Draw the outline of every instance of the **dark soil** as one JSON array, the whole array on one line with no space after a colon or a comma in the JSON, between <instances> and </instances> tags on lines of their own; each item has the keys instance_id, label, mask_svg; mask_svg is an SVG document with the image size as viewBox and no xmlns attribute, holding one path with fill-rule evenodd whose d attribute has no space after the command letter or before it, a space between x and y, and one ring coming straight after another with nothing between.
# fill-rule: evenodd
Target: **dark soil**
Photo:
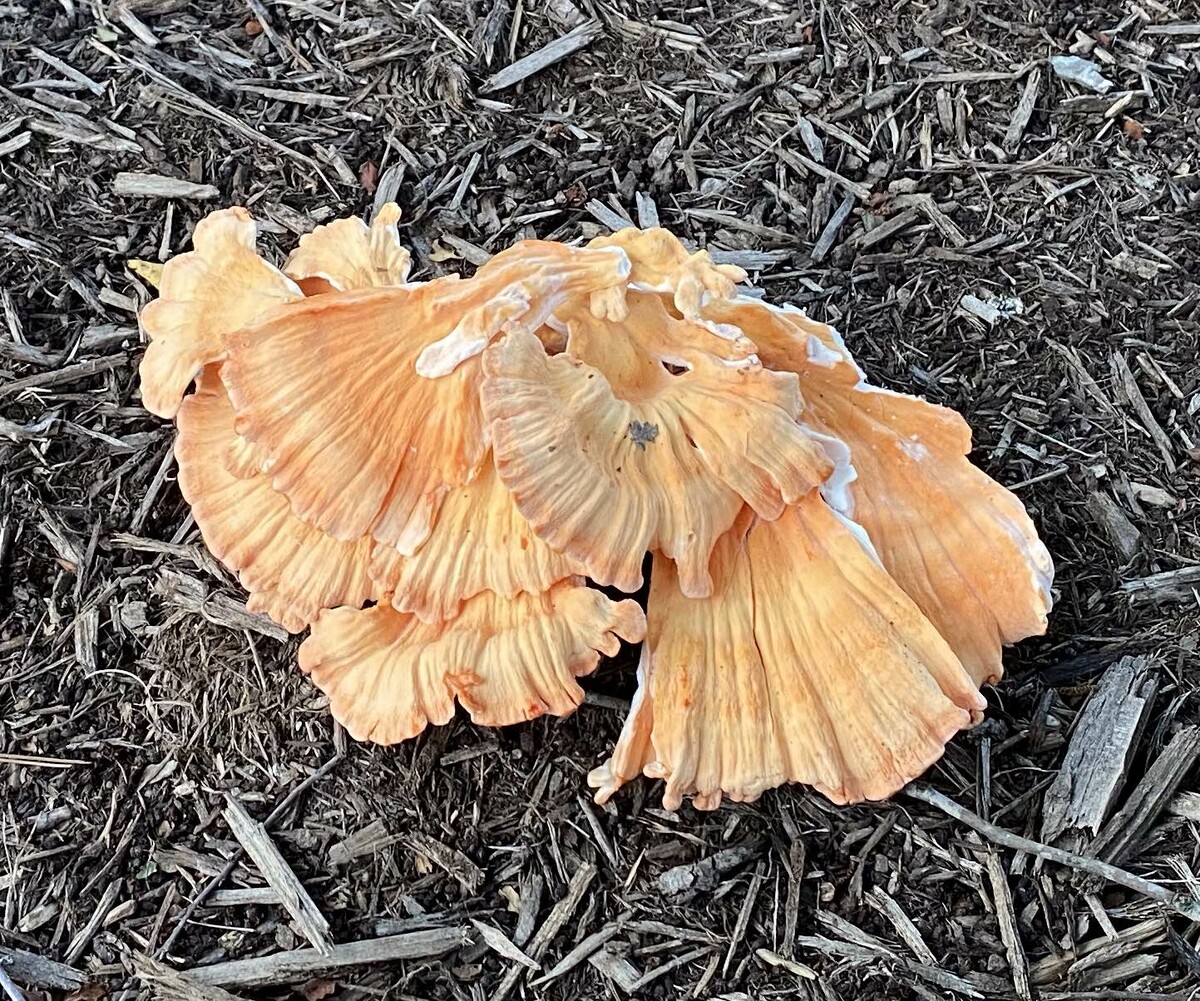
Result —
<instances>
[{"instance_id":1,"label":"dark soil","mask_svg":"<svg viewBox=\"0 0 1200 1001\"><path fill-rule=\"evenodd\" d=\"M1039 841L1044 792L1060 768L1075 717L1107 667L1124 655L1146 656L1158 686L1108 822L1134 835L1101 859L1200 899L1200 804L1194 773L1148 771L1172 743L1197 737L1200 277L1200 8L1193 2L1089 5L1011 0L972 3L594 2L249 0L248 5L157 0L0 0L0 957L29 952L87 973L75 997L212 996L134 971L142 955L181 969L305 946L283 907L196 900L237 846L220 812L232 792L259 821L327 762L268 829L342 942L429 927L466 926L474 942L441 958L352 967L329 978L257 988L263 996L495 999L515 963L484 943L471 918L525 945L585 863L598 872L541 955L543 973L593 933L611 933L600 952L535 988L523 974L512 995L570 999L627 996L618 983L670 965L634 992L645 998L1184 997L1197 984L1199 923L1117 886L1004 847L904 793L890 803L842 809L797 786L710 814L660 811L653 783L638 781L605 810L591 805L583 777L610 750L633 686L631 652L587 682L595 697L572 717L490 732L461 719L394 750L355 745L333 727L322 697L294 669L295 644L234 624L238 585L205 554L174 483L170 428L139 407L135 310L152 292L125 264L184 251L194 222L215 206L249 204L276 261L313 225L395 195L420 278L460 267L527 234L564 240L600 232L614 213L650 218L711 249L766 252L752 278L774 302L793 301L840 328L872 379L961 409L976 432L975 461L1025 500L1057 561L1057 602L1049 635L1013 648L984 725L958 738L924 782L1001 828ZM514 86L485 93L488 76L570 30L575 15L600 21L596 40ZM215 185L212 202L115 196L118 172L143 171ZM691 897L667 894L660 874L738 848ZM1103 96L1060 77L1046 60L1074 49L1114 85ZM987 323L966 297L1019 299L1020 311ZM264 886L256 865L246 860L217 889ZM344 838L376 822L374 847L348 860ZM30 999L64 992L27 971L21 985Z\"/></svg>"}]
</instances>

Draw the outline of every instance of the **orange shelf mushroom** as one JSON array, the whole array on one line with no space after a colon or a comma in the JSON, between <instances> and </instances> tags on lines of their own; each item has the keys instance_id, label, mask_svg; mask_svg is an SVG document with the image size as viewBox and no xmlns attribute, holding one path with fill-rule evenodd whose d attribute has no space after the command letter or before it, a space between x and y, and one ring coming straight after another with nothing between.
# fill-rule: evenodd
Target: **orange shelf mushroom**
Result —
<instances>
[{"instance_id":1,"label":"orange shelf mushroom","mask_svg":"<svg viewBox=\"0 0 1200 1001\"><path fill-rule=\"evenodd\" d=\"M191 250L164 265L159 296L140 315L149 343L140 371L145 407L178 422L179 483L206 544L248 590L247 605L295 632L312 629L298 650L301 670L328 696L332 713L356 739L392 744L452 718L456 702L483 726L571 713L584 699L578 680L626 643L642 643L636 696L612 756L588 775L600 803L640 775L665 780L664 806L715 809L725 798L745 802L784 782L806 783L837 803L885 799L929 767L956 733L978 721L987 707L979 687L1002 676L1002 646L1046 631L1054 566L1020 500L969 462L970 429L956 412L868 384L838 334L797 311L738 294L745 273L686 247L667 231L628 229L581 246L525 240L495 256L471 277L413 282L391 203L369 224L341 218L305 235L281 270L257 255L253 220L242 208L217 211L197 225ZM599 590L639 591L646 554L653 562L646 605Z\"/></svg>"}]
</instances>

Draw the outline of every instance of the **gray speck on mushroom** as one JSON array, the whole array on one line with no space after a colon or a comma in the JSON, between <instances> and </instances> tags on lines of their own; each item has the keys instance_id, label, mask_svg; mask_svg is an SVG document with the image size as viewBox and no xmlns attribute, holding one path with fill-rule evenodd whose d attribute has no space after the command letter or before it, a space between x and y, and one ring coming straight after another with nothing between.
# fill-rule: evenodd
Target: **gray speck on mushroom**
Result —
<instances>
[{"instance_id":1,"label":"gray speck on mushroom","mask_svg":"<svg viewBox=\"0 0 1200 1001\"><path fill-rule=\"evenodd\" d=\"M647 444L651 443L658 437L659 429L656 424L637 420L632 420L629 425L628 434L634 445L643 451Z\"/></svg>"}]
</instances>

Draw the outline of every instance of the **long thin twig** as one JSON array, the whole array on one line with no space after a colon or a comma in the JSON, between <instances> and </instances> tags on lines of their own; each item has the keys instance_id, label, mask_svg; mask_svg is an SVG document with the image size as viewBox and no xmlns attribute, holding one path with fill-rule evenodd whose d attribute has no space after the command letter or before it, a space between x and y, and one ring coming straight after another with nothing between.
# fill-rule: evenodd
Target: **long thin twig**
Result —
<instances>
[{"instance_id":1,"label":"long thin twig","mask_svg":"<svg viewBox=\"0 0 1200 1001\"><path fill-rule=\"evenodd\" d=\"M153 958L160 960L165 957L193 914L207 899L231 874L243 857L244 849L239 845L232 853L222 870L211 878L198 892L185 909L168 938L155 952ZM280 817L304 791L329 772L343 759L344 754L338 753L295 787L284 798L271 812L263 823L264 828L268 826Z\"/></svg>"},{"instance_id":2,"label":"long thin twig","mask_svg":"<svg viewBox=\"0 0 1200 1001\"><path fill-rule=\"evenodd\" d=\"M1067 867L1088 873L1105 880L1125 887L1161 903L1192 920L1200 920L1200 903L1187 894L1178 893L1166 887L1099 860L1039 843L1013 833L988 822L943 794L924 784L914 783L903 789L908 796L930 805L971 828L990 840L1005 847L1024 852Z\"/></svg>"}]
</instances>

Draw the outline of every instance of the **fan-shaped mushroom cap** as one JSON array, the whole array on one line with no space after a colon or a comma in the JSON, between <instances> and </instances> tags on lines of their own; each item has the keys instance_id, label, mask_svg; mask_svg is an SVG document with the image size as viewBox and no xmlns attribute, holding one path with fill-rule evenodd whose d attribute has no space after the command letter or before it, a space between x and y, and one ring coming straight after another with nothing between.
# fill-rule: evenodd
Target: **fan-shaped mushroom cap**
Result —
<instances>
[{"instance_id":1,"label":"fan-shaped mushroom cap","mask_svg":"<svg viewBox=\"0 0 1200 1001\"><path fill-rule=\"evenodd\" d=\"M971 429L958 413L920 399L868 386L835 332L797 312L741 301L731 305L714 303L707 312L720 321L738 324L758 346L760 359L770 368L798 373L806 405L804 419L848 444L857 477L849 487L854 520L865 528L887 570L937 627L978 683L996 682L1002 674L1002 645L1045 632L1051 603L1052 560L1019 498L970 463Z\"/></svg>"},{"instance_id":2,"label":"fan-shaped mushroom cap","mask_svg":"<svg viewBox=\"0 0 1200 1001\"><path fill-rule=\"evenodd\" d=\"M393 201L380 206L369 227L358 217L340 219L318 227L300 237L298 248L289 256L283 272L295 280L305 295L364 288L398 286L406 284L411 266L411 256L400 242L397 225L402 211ZM269 461L269 451L239 435L226 458L226 467L237 476L248 476L261 472Z\"/></svg>"},{"instance_id":3,"label":"fan-shaped mushroom cap","mask_svg":"<svg viewBox=\"0 0 1200 1001\"><path fill-rule=\"evenodd\" d=\"M746 278L746 271L736 266L715 264L707 250L689 253L677 237L661 227L644 230L631 227L620 230L611 236L594 238L587 246L595 248L616 247L625 251L631 262L630 283L647 290L672 293L677 308L687 318L697 318L703 305L711 299L732 299L736 293L735 286ZM621 320L627 315L623 298L615 291L593 293L592 309L595 316Z\"/></svg>"},{"instance_id":4,"label":"fan-shaped mushroom cap","mask_svg":"<svg viewBox=\"0 0 1200 1001\"><path fill-rule=\"evenodd\" d=\"M940 634L815 493L770 523L743 515L736 530L722 538L714 555L714 594L700 601L682 596L671 563L656 556L648 605L648 660L640 712L652 709L652 758L644 773L666 779L664 806L675 810L689 794L699 809L714 809L724 796L737 801L753 801L764 791L787 781L809 784L837 803L887 798L939 758L949 737L970 724L987 704ZM622 736L618 759L636 760L644 718ZM629 768L598 769L592 781L608 796Z\"/></svg>"},{"instance_id":5,"label":"fan-shaped mushroom cap","mask_svg":"<svg viewBox=\"0 0 1200 1001\"><path fill-rule=\"evenodd\" d=\"M478 270L469 284L486 291L477 304L467 309L453 330L424 348L416 361L417 372L430 379L444 376L468 359L478 355L501 331L517 328L536 332L563 302L574 296L586 297L607 289L623 300L630 270L629 259L621 248L572 248L556 242L530 240L520 242L493 257Z\"/></svg>"},{"instance_id":6,"label":"fan-shaped mushroom cap","mask_svg":"<svg viewBox=\"0 0 1200 1001\"><path fill-rule=\"evenodd\" d=\"M369 227L358 217L342 219L320 226L300 237L299 246L289 257L283 272L295 280L306 296L360 288L400 286L406 284L411 265L410 253L400 243L397 225L402 212L393 201L382 205ZM226 467L237 476L248 476L261 472L269 461L268 450L238 435L226 458Z\"/></svg>"},{"instance_id":7,"label":"fan-shaped mushroom cap","mask_svg":"<svg viewBox=\"0 0 1200 1001\"><path fill-rule=\"evenodd\" d=\"M456 697L478 724L493 726L510 725L546 714L567 715L578 706L584 696L575 679L594 671L601 653L611 656L618 651L621 638L634 643L644 635L645 621L641 608L632 600L612 601L599 591L565 580L542 595L523 594L509 600L486 592L467 601L456 619L430 624L382 604L365 610L337 609L323 613L299 651L300 666L329 698L333 714L355 738L387 745L414 737L429 723L444 724L452 717Z\"/></svg>"},{"instance_id":8,"label":"fan-shaped mushroom cap","mask_svg":"<svg viewBox=\"0 0 1200 1001\"><path fill-rule=\"evenodd\" d=\"M291 632L299 632L314 620L321 609L341 605L359 606L374 595L368 572L371 545L369 538L350 543L336 541L292 515L286 498L272 489L267 476L254 472L241 479L228 471L223 459L234 438L234 414L215 365L203 371L195 390L180 406L175 451L179 468L178 483L210 552L236 573L250 595L246 606L252 611L263 611Z\"/></svg>"},{"instance_id":9,"label":"fan-shaped mushroom cap","mask_svg":"<svg viewBox=\"0 0 1200 1001\"><path fill-rule=\"evenodd\" d=\"M455 617L462 601L486 590L508 599L522 593L541 594L558 582L579 571L566 556L556 552L539 539L517 509L489 457L482 465L477 476L470 483L449 491L431 535L414 556L404 557L393 548L376 545L370 573L398 611L412 612L427 622Z\"/></svg>"},{"instance_id":10,"label":"fan-shaped mushroom cap","mask_svg":"<svg viewBox=\"0 0 1200 1001\"><path fill-rule=\"evenodd\" d=\"M421 379L413 366L422 345L455 322L460 282L426 285L364 290L311 297L278 310L233 338L231 356L222 371L237 413L236 430L268 451L271 483L289 498L297 515L338 539L353 540L369 533L382 542L412 553L425 539L447 490L470 481L487 451L478 403L478 366L464 367L442 380Z\"/></svg>"},{"instance_id":11,"label":"fan-shaped mushroom cap","mask_svg":"<svg viewBox=\"0 0 1200 1001\"><path fill-rule=\"evenodd\" d=\"M240 207L213 212L198 223L193 235L193 250L168 261L163 268L158 298L144 306L138 320L150 341L139 367L143 404L151 413L173 419L190 384L206 365L224 358L227 336L277 304L302 297L302 292L291 280L256 254L255 225L246 210Z\"/></svg>"},{"instance_id":12,"label":"fan-shaped mushroom cap","mask_svg":"<svg viewBox=\"0 0 1200 1001\"><path fill-rule=\"evenodd\" d=\"M396 203L388 202L379 209L369 227L358 217L340 219L318 227L301 237L297 248L290 256L284 268L285 273L297 281L308 295L326 291L401 285L406 284L411 266L410 253L401 245L397 225L402 214Z\"/></svg>"},{"instance_id":13,"label":"fan-shaped mushroom cap","mask_svg":"<svg viewBox=\"0 0 1200 1001\"><path fill-rule=\"evenodd\" d=\"M595 251L531 242L499 255L468 282L449 277L422 284L313 296L272 312L233 337L225 378L238 415L237 431L268 450L273 485L288 496L299 516L339 539L354 539L370 531L378 541L410 556L426 539L447 490L470 482L484 458L487 444L478 404L478 342L484 343L510 321L539 327L553 302L622 280L628 263L620 251ZM424 378L417 372L417 360L439 344L455 358L440 378Z\"/></svg>"},{"instance_id":14,"label":"fan-shaped mushroom cap","mask_svg":"<svg viewBox=\"0 0 1200 1001\"><path fill-rule=\"evenodd\" d=\"M640 588L642 558L647 549L658 549L679 564L683 592L696 597L710 592L708 561L715 540L731 526L744 500L766 518L777 517L785 506L818 486L833 467L822 451L793 419L801 404L793 379L763 370L751 357L730 361L690 347L687 340L704 330L670 318L654 296L630 295L630 317L623 323L601 321L584 311L570 314L568 353L549 358L533 335L514 330L485 353L482 399L500 475L537 534L579 564L593 580L631 592ZM673 375L665 363L690 365L690 370Z\"/></svg>"}]
</instances>

